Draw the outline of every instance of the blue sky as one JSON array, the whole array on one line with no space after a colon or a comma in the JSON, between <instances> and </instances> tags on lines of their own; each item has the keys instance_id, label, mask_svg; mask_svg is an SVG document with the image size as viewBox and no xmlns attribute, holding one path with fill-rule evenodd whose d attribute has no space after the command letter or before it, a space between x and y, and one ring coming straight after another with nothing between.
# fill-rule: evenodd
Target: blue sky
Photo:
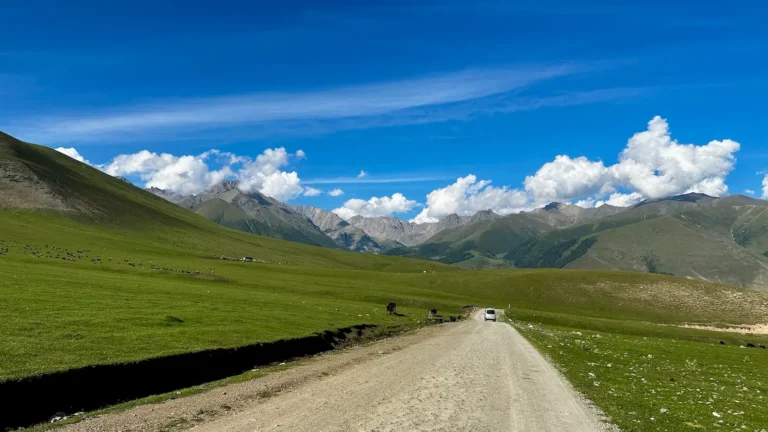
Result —
<instances>
[{"instance_id":1,"label":"blue sky","mask_svg":"<svg viewBox=\"0 0 768 432\"><path fill-rule=\"evenodd\" d=\"M625 203L662 194L698 190L715 193L741 193L748 188L760 197L768 162L767 110L768 31L764 24L768 8L760 2L740 2L738 7L719 2L617 2L331 2L135 2L118 7L102 2L31 1L0 5L0 129L23 139L57 148L73 148L87 161L142 184L164 185L185 192L207 182L236 177L291 202L346 209L342 214L390 214L409 219L423 213L421 221L437 220L450 210L468 214L486 205L500 212L520 211L554 198L593 206L618 194L611 203ZM633 156L619 157L633 135L645 131ZM653 133L646 131L655 115L667 120ZM739 144L707 147L710 141L727 139ZM259 158L267 148L286 150ZM222 153L217 156L199 157L213 148ZM327 195L332 189L343 189L343 196ZM703 147L689 152L683 143Z\"/></svg>"}]
</instances>

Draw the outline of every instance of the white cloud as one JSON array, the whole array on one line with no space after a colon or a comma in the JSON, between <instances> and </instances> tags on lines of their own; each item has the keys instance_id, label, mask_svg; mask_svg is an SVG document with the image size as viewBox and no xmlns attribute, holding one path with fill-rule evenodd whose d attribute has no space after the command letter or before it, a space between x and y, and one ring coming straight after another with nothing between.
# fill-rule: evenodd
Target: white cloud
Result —
<instances>
[{"instance_id":1,"label":"white cloud","mask_svg":"<svg viewBox=\"0 0 768 432\"><path fill-rule=\"evenodd\" d=\"M290 155L283 147L272 149L267 149L254 160L245 162L237 174L240 189L245 192L256 190L264 194L283 201L295 198L303 191L297 172L284 172L279 169L289 163Z\"/></svg>"},{"instance_id":2,"label":"white cloud","mask_svg":"<svg viewBox=\"0 0 768 432\"><path fill-rule=\"evenodd\" d=\"M648 124L647 130L633 135L620 155L618 164L606 167L601 161L591 161L584 157L557 156L554 161L546 163L532 176L525 177L525 188L534 204L540 205L550 201L568 201L574 199L581 199L577 204L586 205L602 203L625 206L634 204L645 198L657 198L686 193L696 192L714 196L721 196L728 193L725 177L733 170L735 162L734 154L741 146L733 140L711 141L705 145L681 144L671 138L667 121L656 115ZM616 192L618 190L629 190L626 194ZM612 194L609 199L604 197L608 194Z\"/></svg>"},{"instance_id":3,"label":"white cloud","mask_svg":"<svg viewBox=\"0 0 768 432\"><path fill-rule=\"evenodd\" d=\"M368 200L354 199L349 200L341 207L333 210L337 215L344 219L349 219L354 216L359 215L368 217L389 216L396 213L404 213L410 211L417 205L417 201L409 200L401 193L396 193L389 197L373 197Z\"/></svg>"},{"instance_id":4,"label":"white cloud","mask_svg":"<svg viewBox=\"0 0 768 432\"><path fill-rule=\"evenodd\" d=\"M620 156L620 162L611 168L615 178L624 185L650 198L657 198L694 191L716 196L724 195L728 189L725 183L725 177L732 171L735 161L734 153L740 149L740 143L727 139L720 141L714 140L705 145L681 144L670 138L668 122L657 115L648 124L648 129L633 136Z\"/></svg>"},{"instance_id":5,"label":"white cloud","mask_svg":"<svg viewBox=\"0 0 768 432\"><path fill-rule=\"evenodd\" d=\"M768 175L766 175L763 180L762 183L762 184L763 190L762 188L763 193L762 198L764 199L768 199Z\"/></svg>"},{"instance_id":6,"label":"white cloud","mask_svg":"<svg viewBox=\"0 0 768 432\"><path fill-rule=\"evenodd\" d=\"M368 175L366 171L362 170L361 170L359 174L358 174L356 178L359 179L365 178Z\"/></svg>"},{"instance_id":7,"label":"white cloud","mask_svg":"<svg viewBox=\"0 0 768 432\"><path fill-rule=\"evenodd\" d=\"M478 181L474 174L459 178L454 184L429 192L425 208L413 219L417 223L434 222L449 214L467 215L489 208L500 214L506 214L541 206L553 201L573 202L582 207L598 207L604 204L625 207L633 205L643 200L694 192L715 196L726 195L728 190L725 179L734 168L735 152L739 150L740 144L730 139L710 141L707 145L682 144L671 138L667 121L657 116L648 123L647 130L633 135L619 156L619 162L608 167L601 161L593 161L583 157L559 155L552 161L545 164L532 175L525 178L523 190L490 186L490 181Z\"/></svg>"},{"instance_id":8,"label":"white cloud","mask_svg":"<svg viewBox=\"0 0 768 432\"><path fill-rule=\"evenodd\" d=\"M454 184L433 191L428 193L426 207L412 220L417 223L426 223L435 222L448 215L454 213L461 215L470 215L482 210L491 209L495 212L503 215L521 211L529 208L530 204L527 196L524 191L512 189L505 187L495 187L490 185L490 181L482 180L478 181L476 177L471 174L465 177L458 178Z\"/></svg>"},{"instance_id":9,"label":"white cloud","mask_svg":"<svg viewBox=\"0 0 768 432\"><path fill-rule=\"evenodd\" d=\"M756 192L754 190L750 189L745 189L744 192L744 194L751 196L754 196Z\"/></svg>"},{"instance_id":10,"label":"white cloud","mask_svg":"<svg viewBox=\"0 0 768 432\"><path fill-rule=\"evenodd\" d=\"M564 64L525 67L466 70L401 80L302 92L263 93L190 99L170 102L117 107L101 111L23 119L16 125L2 125L4 130L21 129L15 134L42 142L96 141L129 136L157 136L162 133L171 134L175 131L192 131L248 125L258 125L274 122L383 117L406 110L461 103L509 93L540 82L582 73L601 66L593 65ZM438 118L431 121L442 121Z\"/></svg>"},{"instance_id":11,"label":"white cloud","mask_svg":"<svg viewBox=\"0 0 768 432\"><path fill-rule=\"evenodd\" d=\"M59 147L55 149L55 150L68 156L78 161L91 165L92 164L81 155L79 153L75 148L69 148Z\"/></svg>"},{"instance_id":12,"label":"white cloud","mask_svg":"<svg viewBox=\"0 0 768 432\"><path fill-rule=\"evenodd\" d=\"M211 155L216 155L217 151L211 151L195 156L191 155L177 156L166 153L160 154L143 150L133 154L127 154L116 156L110 163L98 167L108 174L115 176L121 176L135 174L139 175L145 182L145 187L155 187L175 192L179 194L194 194L233 175L232 169L227 165L218 170L211 170L206 161Z\"/></svg>"},{"instance_id":13,"label":"white cloud","mask_svg":"<svg viewBox=\"0 0 768 432\"><path fill-rule=\"evenodd\" d=\"M306 154L303 150L299 149L301 150L296 151L295 156L298 160L304 159L306 158Z\"/></svg>"},{"instance_id":14,"label":"white cloud","mask_svg":"<svg viewBox=\"0 0 768 432\"><path fill-rule=\"evenodd\" d=\"M310 187L305 187L303 192L302 194L303 196L312 197L320 195L322 192L322 190L316 188Z\"/></svg>"},{"instance_id":15,"label":"white cloud","mask_svg":"<svg viewBox=\"0 0 768 432\"><path fill-rule=\"evenodd\" d=\"M619 193L614 193L609 196L607 200L600 200L595 202L595 207L599 207L605 204L617 207L629 207L641 202L644 198L642 194L635 192L627 194Z\"/></svg>"},{"instance_id":16,"label":"white cloud","mask_svg":"<svg viewBox=\"0 0 768 432\"><path fill-rule=\"evenodd\" d=\"M265 150L254 159L216 150L207 151L199 155L189 155L177 156L167 153L160 154L144 150L131 154L119 155L107 164L98 167L112 176L135 174L145 181L145 187L156 187L185 195L198 193L204 189L228 179L238 180L240 189L246 192L256 190L268 196L281 200L288 200L296 197L304 191L297 173L281 171L281 168L289 164L291 156L283 147ZM222 166L218 169L210 169L209 160L215 157ZM298 152L294 156L300 156Z\"/></svg>"},{"instance_id":17,"label":"white cloud","mask_svg":"<svg viewBox=\"0 0 768 432\"><path fill-rule=\"evenodd\" d=\"M578 157L573 159L565 155L558 155L553 162L545 163L533 176L527 176L524 183L526 189L536 203L543 204L558 200L566 201L583 196L602 195L613 191L610 172L601 161L592 162L585 157Z\"/></svg>"},{"instance_id":18,"label":"white cloud","mask_svg":"<svg viewBox=\"0 0 768 432\"><path fill-rule=\"evenodd\" d=\"M328 195L335 197L336 197L340 196L344 194L344 191L341 189L337 188L328 192Z\"/></svg>"}]
</instances>

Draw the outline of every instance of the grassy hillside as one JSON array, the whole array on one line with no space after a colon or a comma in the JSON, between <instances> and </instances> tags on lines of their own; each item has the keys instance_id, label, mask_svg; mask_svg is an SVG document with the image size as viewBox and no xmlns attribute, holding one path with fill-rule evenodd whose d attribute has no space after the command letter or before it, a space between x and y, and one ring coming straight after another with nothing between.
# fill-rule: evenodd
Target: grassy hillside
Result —
<instances>
[{"instance_id":1,"label":"grassy hillside","mask_svg":"<svg viewBox=\"0 0 768 432\"><path fill-rule=\"evenodd\" d=\"M752 199L744 196L733 196L720 199L698 194L690 194L646 202L621 212L614 208L603 209L578 210L570 206L553 204L538 212L507 216L493 221L487 221L441 232L422 245L411 248L394 250L389 254L435 260L469 269L508 267L531 268L557 268L614 269L668 274L759 289L768 289L768 201Z\"/></svg>"}]
</instances>

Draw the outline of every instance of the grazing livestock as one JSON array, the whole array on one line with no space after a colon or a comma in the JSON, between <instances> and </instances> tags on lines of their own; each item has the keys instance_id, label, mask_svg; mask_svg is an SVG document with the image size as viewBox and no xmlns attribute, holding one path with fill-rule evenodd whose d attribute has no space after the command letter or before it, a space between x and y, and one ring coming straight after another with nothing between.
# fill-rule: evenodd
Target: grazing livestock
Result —
<instances>
[{"instance_id":1,"label":"grazing livestock","mask_svg":"<svg viewBox=\"0 0 768 432\"><path fill-rule=\"evenodd\" d=\"M386 308L389 315L393 315L396 314L396 303L392 302L390 302L387 306Z\"/></svg>"},{"instance_id":2,"label":"grazing livestock","mask_svg":"<svg viewBox=\"0 0 768 432\"><path fill-rule=\"evenodd\" d=\"M438 311L436 310L438 309L432 309L428 311L428 314L429 318L432 318L436 316Z\"/></svg>"}]
</instances>

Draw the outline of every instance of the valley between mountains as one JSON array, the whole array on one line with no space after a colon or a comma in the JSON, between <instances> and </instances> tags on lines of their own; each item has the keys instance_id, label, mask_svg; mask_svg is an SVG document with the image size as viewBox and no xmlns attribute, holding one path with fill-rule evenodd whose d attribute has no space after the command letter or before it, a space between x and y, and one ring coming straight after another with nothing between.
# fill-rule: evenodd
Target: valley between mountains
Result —
<instances>
[{"instance_id":1,"label":"valley between mountains","mask_svg":"<svg viewBox=\"0 0 768 432\"><path fill-rule=\"evenodd\" d=\"M627 208L606 205L596 208L582 208L568 203L552 203L534 211L502 216L488 210L465 216L452 214L436 223L414 223L391 217L365 217L360 215L344 220L333 212L314 207L288 205L256 192L242 193L235 182L224 182L194 196L180 196L154 188L149 191L222 225L251 233L325 247L432 260L473 270L497 268L556 268L622 270L664 274L759 289L768 289L768 201L737 195L719 198L694 193L657 200L649 200Z\"/></svg>"}]
</instances>

